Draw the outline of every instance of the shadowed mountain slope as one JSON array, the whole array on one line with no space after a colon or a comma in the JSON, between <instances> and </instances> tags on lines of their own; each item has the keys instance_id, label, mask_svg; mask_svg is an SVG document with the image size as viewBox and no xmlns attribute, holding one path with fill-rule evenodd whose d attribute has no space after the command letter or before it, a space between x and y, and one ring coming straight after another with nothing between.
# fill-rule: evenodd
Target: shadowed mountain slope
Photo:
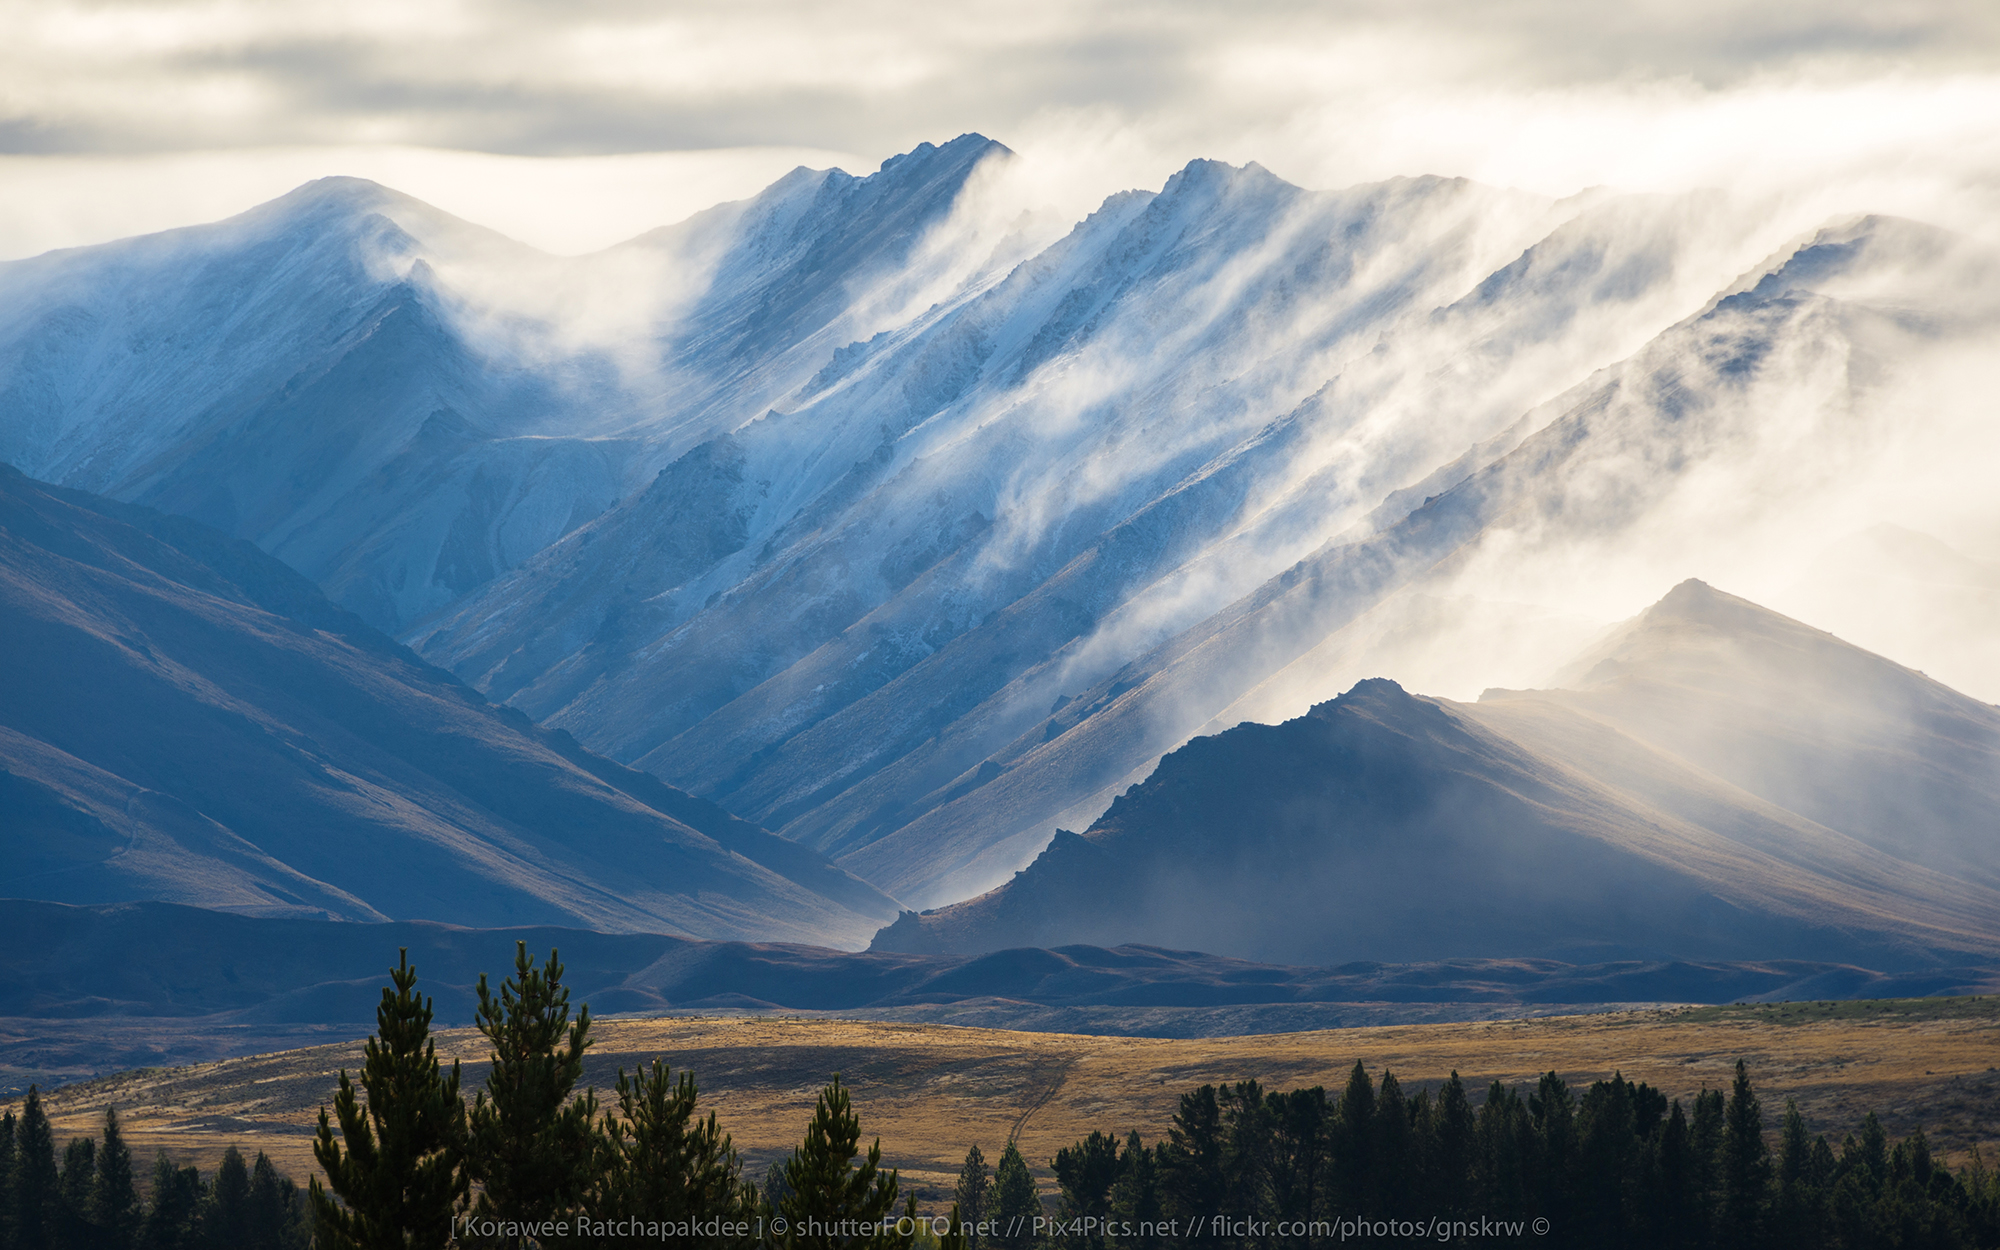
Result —
<instances>
[{"instance_id":1,"label":"shadowed mountain slope","mask_svg":"<svg viewBox=\"0 0 2000 1250\"><path fill-rule=\"evenodd\" d=\"M875 939L876 949L969 952L1032 944L1147 942L1294 962L1489 956L1858 959L1897 967L2000 953L2000 892L1974 878L2000 863L1988 786L2000 768L1999 712L1774 614L1692 582L1677 589L1619 641L1585 692L1528 692L1468 705L1412 696L1390 681L1372 680L1282 726L1244 724L1176 750L1084 834L1062 833L1030 867L987 895L928 914L907 913ZM1665 704L1661 689L1693 693L1690 672L1707 676L1710 701L1680 700L1681 719L1729 720L1734 697L1763 698L1764 720L1741 731L1739 773L1773 751L1797 770L1830 776L1854 765L1881 739L1909 740L1889 714L1871 735L1813 736L1826 704L1916 692L1924 730L1947 739L1925 787L1886 789L1877 820L1904 835L1886 839L1858 819L1847 833L1786 808L1620 728ZM1774 641L1798 662L1765 663Z\"/></svg>"},{"instance_id":2,"label":"shadowed mountain slope","mask_svg":"<svg viewBox=\"0 0 2000 1250\"><path fill-rule=\"evenodd\" d=\"M163 899L251 913L318 915L353 920L421 917L473 924L560 923L601 929L858 943L894 904L813 853L646 776L584 752L563 734L536 730L520 713L495 707L325 600L306 580L250 545L191 521L40 484L6 468L0 480L0 774L0 892L80 903Z\"/></svg>"}]
</instances>

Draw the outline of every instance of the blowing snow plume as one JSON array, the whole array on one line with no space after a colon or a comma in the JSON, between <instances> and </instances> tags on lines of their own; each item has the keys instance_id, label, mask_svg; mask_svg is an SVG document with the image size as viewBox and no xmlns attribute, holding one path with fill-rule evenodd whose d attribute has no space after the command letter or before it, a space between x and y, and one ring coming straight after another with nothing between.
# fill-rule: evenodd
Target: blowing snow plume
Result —
<instances>
[{"instance_id":1,"label":"blowing snow plume","mask_svg":"<svg viewBox=\"0 0 2000 1250\"><path fill-rule=\"evenodd\" d=\"M2000 526L1962 481L1992 437L1970 397L1991 366L1986 252L1940 229L1883 217L1800 220L1801 207L1734 191L1560 197L1429 176L1307 191L1257 166L1192 161L1157 190L1118 192L1066 232L1025 207L1033 182L1001 145L972 134L895 158L869 178L801 169L753 197L572 262L485 240L369 183L313 187L237 222L0 267L14 304L0 439L33 472L190 513L258 542L491 697L803 842L912 906L943 904L993 886L1207 725L1292 715L1377 672L1450 695L1535 683L1569 651L1682 576L1703 575L1780 606L1826 535L1891 523L1981 561ZM1886 613L1868 642L1909 663Z\"/></svg>"}]
</instances>

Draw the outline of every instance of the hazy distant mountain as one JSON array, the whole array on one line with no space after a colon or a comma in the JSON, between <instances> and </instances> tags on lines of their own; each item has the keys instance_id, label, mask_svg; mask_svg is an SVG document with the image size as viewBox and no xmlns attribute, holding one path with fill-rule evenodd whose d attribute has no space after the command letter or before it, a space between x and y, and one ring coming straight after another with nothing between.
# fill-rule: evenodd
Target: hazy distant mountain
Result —
<instances>
[{"instance_id":1,"label":"hazy distant mountain","mask_svg":"<svg viewBox=\"0 0 2000 1250\"><path fill-rule=\"evenodd\" d=\"M888 898L809 851L535 727L517 712L496 707L326 601L310 583L252 546L194 522L53 487L0 467L0 804L0 894L81 903L158 899L249 913L368 920L414 917L468 924L562 924L606 930L858 944L895 910Z\"/></svg>"},{"instance_id":2,"label":"hazy distant mountain","mask_svg":"<svg viewBox=\"0 0 2000 1250\"><path fill-rule=\"evenodd\" d=\"M1524 955L1570 958L1831 958L1902 967L2000 954L2000 845L1992 838L2000 764L2000 712L1809 628L1689 581L1591 659L1578 690L1495 692L1473 705L1409 695L1391 681L1373 679L1281 726L1244 724L1177 749L1083 834L1062 833L1027 870L984 896L921 916L907 913L876 939L876 949L967 953L1023 945L1142 942L1297 963Z\"/></svg>"}]
</instances>

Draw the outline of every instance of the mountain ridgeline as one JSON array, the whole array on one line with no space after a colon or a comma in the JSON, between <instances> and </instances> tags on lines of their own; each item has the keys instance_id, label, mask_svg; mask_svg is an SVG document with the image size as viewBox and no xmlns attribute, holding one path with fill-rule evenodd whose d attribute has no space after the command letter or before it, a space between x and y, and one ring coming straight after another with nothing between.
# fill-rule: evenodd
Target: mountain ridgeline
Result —
<instances>
[{"instance_id":1,"label":"mountain ridgeline","mask_svg":"<svg viewBox=\"0 0 2000 1250\"><path fill-rule=\"evenodd\" d=\"M1559 958L1834 958L1897 967L2000 955L2000 851L1985 816L2000 809L2000 711L1807 627L1690 580L1590 655L1575 690L1490 691L1475 705L1417 696L1375 678L1283 725L1243 724L1175 750L1083 834L1061 832L1032 865L987 895L921 915L908 912L875 939L876 950L963 952L1117 939L1295 963L1522 954Z\"/></svg>"},{"instance_id":2,"label":"mountain ridgeline","mask_svg":"<svg viewBox=\"0 0 2000 1250\"><path fill-rule=\"evenodd\" d=\"M1294 964L1453 957L1833 959L1887 968L1985 960L1997 941L1993 709L1749 603L1685 585L1559 687L1452 703L1374 681L1285 721L1363 674L1351 661L1415 604L1490 601L1568 568L1669 566L1649 595L1788 509L1809 512L1906 433L1928 362L1978 356L2000 327L2000 263L1982 244L1900 218L1776 221L1716 193L1547 197L1435 176L1308 191L1257 167L1194 160L1157 190L1122 191L1073 224L1030 210L1006 147L973 134L894 157L869 177L810 170L590 257L552 258L366 181L327 178L225 222L0 264L0 456L28 475L2 479L9 648L0 662L10 893L80 904L155 899L278 914L580 928L863 946L913 951L1142 942Z\"/></svg>"},{"instance_id":3,"label":"mountain ridgeline","mask_svg":"<svg viewBox=\"0 0 2000 1250\"><path fill-rule=\"evenodd\" d=\"M196 522L43 484L0 467L0 798L0 894L77 903L164 900L256 915L304 915L356 921L422 917L462 924L560 923L605 930L854 942L895 909L887 897L813 853L634 770L607 761L483 698L327 601L310 582L255 547Z\"/></svg>"}]
</instances>

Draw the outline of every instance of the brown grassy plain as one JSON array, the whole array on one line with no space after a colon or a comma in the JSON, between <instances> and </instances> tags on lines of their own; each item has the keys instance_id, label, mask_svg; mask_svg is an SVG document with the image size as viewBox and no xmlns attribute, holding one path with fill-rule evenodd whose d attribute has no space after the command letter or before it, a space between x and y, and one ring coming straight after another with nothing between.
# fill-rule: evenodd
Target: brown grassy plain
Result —
<instances>
[{"instance_id":1,"label":"brown grassy plain","mask_svg":"<svg viewBox=\"0 0 2000 1250\"><path fill-rule=\"evenodd\" d=\"M615 1072L659 1057L696 1073L704 1096L757 1174L798 1139L820 1086L836 1071L850 1084L866 1136L881 1136L886 1161L901 1168L927 1206L944 1195L968 1145L977 1141L991 1160L1011 1134L1039 1172L1058 1149L1095 1129L1163 1136L1182 1092L1204 1083L1254 1078L1271 1088L1342 1084L1357 1058L1378 1076L1386 1067L1411 1089L1459 1070L1481 1095L1486 1081L1527 1082L1552 1069L1578 1087L1616 1070L1684 1099L1704 1087L1727 1087L1736 1059L1747 1061L1773 1128L1786 1096L1796 1098L1811 1128L1840 1136L1873 1108L1896 1135L1921 1124L1950 1157L1961 1158L1976 1140L1992 1158L2000 1129L2000 998L1887 1003L1679 1009L1465 1024L1435 1024L1186 1040L1012 1032L936 1025L767 1017L612 1020L599 1024L585 1080L605 1092ZM97 1133L106 1104L114 1104L142 1158L163 1146L179 1159L211 1168L229 1144L266 1152L298 1181L311 1172L310 1134L340 1068L358 1068L361 1045L343 1043L180 1068L133 1071L62 1088L46 1099L60 1137ZM464 1058L467 1093L485 1078L481 1038L470 1029L441 1032L439 1052Z\"/></svg>"}]
</instances>

